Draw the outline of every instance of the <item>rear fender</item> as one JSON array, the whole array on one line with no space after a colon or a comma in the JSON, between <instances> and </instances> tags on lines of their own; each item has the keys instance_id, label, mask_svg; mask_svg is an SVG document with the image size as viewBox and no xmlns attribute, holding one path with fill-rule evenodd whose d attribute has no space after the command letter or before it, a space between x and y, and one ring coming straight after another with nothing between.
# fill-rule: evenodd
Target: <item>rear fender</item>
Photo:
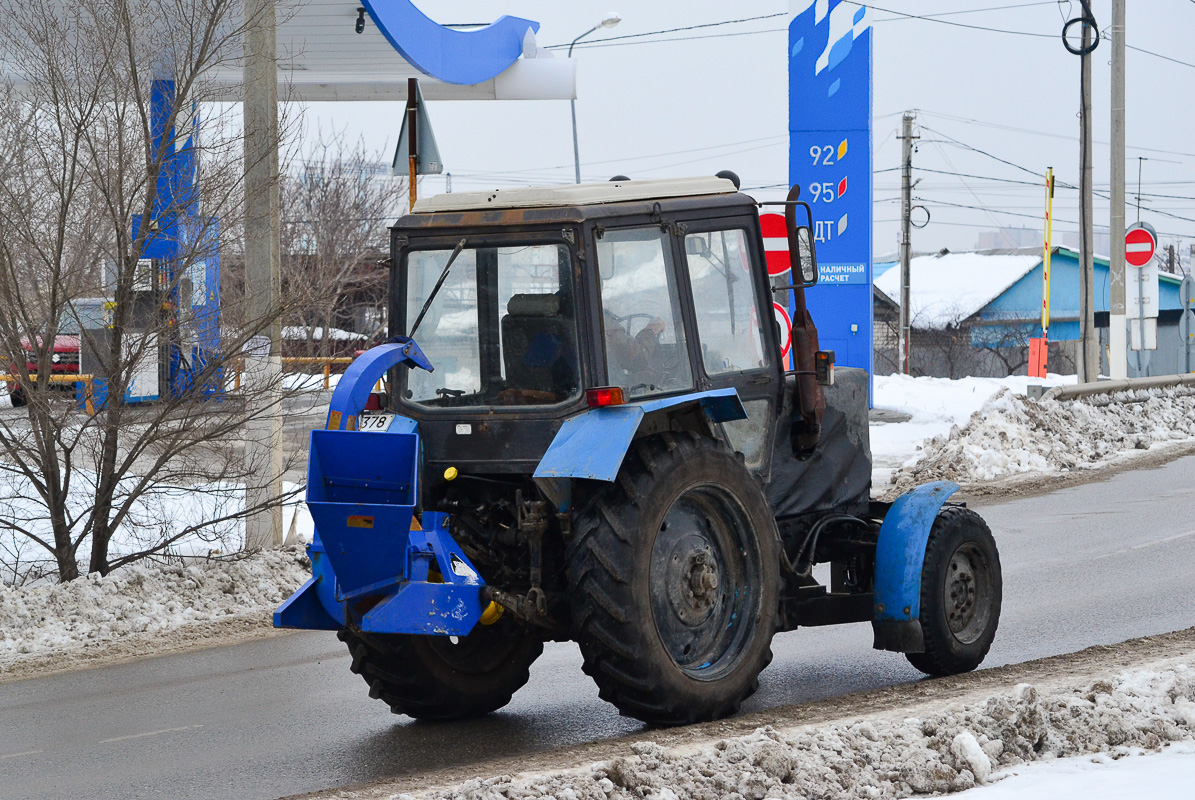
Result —
<instances>
[{"instance_id":1,"label":"rear fender","mask_svg":"<svg viewBox=\"0 0 1195 800\"><path fill-rule=\"evenodd\" d=\"M950 481L936 481L919 486L902 495L894 502L885 516L880 530L876 554L873 628L875 649L917 653L924 652L924 640L920 619L920 594L922 573L928 539L934 522L942 506L960 486Z\"/></svg>"},{"instance_id":2,"label":"rear fender","mask_svg":"<svg viewBox=\"0 0 1195 800\"><path fill-rule=\"evenodd\" d=\"M632 442L643 424L651 424L660 418L699 410L710 423L745 419L747 415L736 390L727 388L592 409L569 419L562 426L532 476L541 483L559 479L578 478L611 482L615 480L622 462Z\"/></svg>"}]
</instances>

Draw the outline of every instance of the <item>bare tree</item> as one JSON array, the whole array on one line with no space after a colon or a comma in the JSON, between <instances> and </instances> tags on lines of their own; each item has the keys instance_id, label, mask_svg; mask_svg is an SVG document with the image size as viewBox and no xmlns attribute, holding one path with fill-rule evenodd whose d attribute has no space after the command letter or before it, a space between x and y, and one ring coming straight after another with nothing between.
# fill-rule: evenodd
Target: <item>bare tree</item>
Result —
<instances>
[{"instance_id":1,"label":"bare tree","mask_svg":"<svg viewBox=\"0 0 1195 800\"><path fill-rule=\"evenodd\" d=\"M284 322L290 329L288 339L305 338L304 353L329 356L339 350L332 329L346 329L369 337L385 327L385 301L389 275L384 263L388 253L388 226L401 213L405 205L406 181L393 176L381 153L368 151L361 142L349 148L342 133L326 137L321 134L307 158L293 158L282 182L282 227L283 279L288 306Z\"/></svg>"},{"instance_id":2,"label":"bare tree","mask_svg":"<svg viewBox=\"0 0 1195 800\"><path fill-rule=\"evenodd\" d=\"M240 218L243 166L239 119L214 104L209 76L219 67L235 67L244 33L253 23L235 0L79 0L39 3L1 0L0 62L9 73L0 94L0 355L7 356L14 386L26 401L23 412L0 415L0 535L27 560L29 542L49 553L61 581L78 577L83 549L86 571L102 573L146 556L168 552L182 542L220 541L237 536L246 513L244 489L261 471L242 457L238 433L252 415L275 412L226 392L226 375L246 343L278 318L281 308L231 329L221 325L211 267ZM93 415L83 412L84 399L51 382L57 340L88 297L103 296L103 320L84 324L79 343L98 379ZM147 404L133 402L164 360L159 401ZM208 113L199 137L199 111Z\"/></svg>"}]
</instances>

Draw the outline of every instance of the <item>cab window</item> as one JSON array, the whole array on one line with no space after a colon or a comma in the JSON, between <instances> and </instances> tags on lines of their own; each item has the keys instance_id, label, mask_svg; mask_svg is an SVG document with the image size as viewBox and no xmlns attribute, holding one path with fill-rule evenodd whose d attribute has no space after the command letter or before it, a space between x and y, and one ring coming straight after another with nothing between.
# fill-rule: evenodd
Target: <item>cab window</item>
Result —
<instances>
[{"instance_id":1,"label":"cab window","mask_svg":"<svg viewBox=\"0 0 1195 800\"><path fill-rule=\"evenodd\" d=\"M689 234L685 239L686 260L694 301L694 311L701 354L706 373L711 376L761 369L770 365L761 332L761 315L758 310L746 234L742 229Z\"/></svg>"},{"instance_id":2,"label":"cab window","mask_svg":"<svg viewBox=\"0 0 1195 800\"><path fill-rule=\"evenodd\" d=\"M601 289L603 337L609 383L623 387L631 398L691 388L693 384L677 292L676 272L668 235L656 227L607 231L596 243Z\"/></svg>"}]
</instances>

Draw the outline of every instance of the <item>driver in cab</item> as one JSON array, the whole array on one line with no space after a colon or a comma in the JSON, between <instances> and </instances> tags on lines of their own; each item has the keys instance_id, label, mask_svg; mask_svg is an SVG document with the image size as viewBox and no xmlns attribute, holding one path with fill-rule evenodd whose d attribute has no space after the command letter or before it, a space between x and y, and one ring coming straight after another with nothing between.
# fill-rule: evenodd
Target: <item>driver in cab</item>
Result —
<instances>
[{"instance_id":1,"label":"driver in cab","mask_svg":"<svg viewBox=\"0 0 1195 800\"><path fill-rule=\"evenodd\" d=\"M633 338L624 325L616 316L607 310L604 314L606 347L611 371L621 370L624 375L618 376L612 374L609 378L643 376L654 371L654 357L659 346L659 339L666 327L664 320L655 316Z\"/></svg>"}]
</instances>

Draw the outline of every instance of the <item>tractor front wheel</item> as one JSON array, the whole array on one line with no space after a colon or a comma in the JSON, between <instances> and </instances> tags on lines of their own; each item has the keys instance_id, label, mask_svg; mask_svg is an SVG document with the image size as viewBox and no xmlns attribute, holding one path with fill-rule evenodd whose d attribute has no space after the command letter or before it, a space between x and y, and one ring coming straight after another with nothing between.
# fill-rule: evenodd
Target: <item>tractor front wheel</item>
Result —
<instances>
[{"instance_id":1,"label":"tractor front wheel","mask_svg":"<svg viewBox=\"0 0 1195 800\"><path fill-rule=\"evenodd\" d=\"M920 671L935 676L957 674L977 668L989 650L997 630L1002 600L1002 578L998 552L990 530L982 518L973 511L960 507L947 507L940 512L932 527L923 564L920 598L920 616L925 646L924 653L906 653L907 660Z\"/></svg>"},{"instance_id":2,"label":"tractor front wheel","mask_svg":"<svg viewBox=\"0 0 1195 800\"><path fill-rule=\"evenodd\" d=\"M355 629L342 629L337 636L347 644L352 659L351 670L366 679L371 697L386 702L394 713L429 720L446 720L484 715L509 704L513 694L529 681L529 667L542 652L544 643L508 619L501 619L492 626L477 626L468 636L460 637L364 633Z\"/></svg>"},{"instance_id":3,"label":"tractor front wheel","mask_svg":"<svg viewBox=\"0 0 1195 800\"><path fill-rule=\"evenodd\" d=\"M758 674L771 660L770 641L777 627L779 580L778 538L771 510L757 482L734 455L719 442L692 434L664 434L639 440L628 454L616 482L603 491L579 514L567 560L573 628L583 656L583 670L597 682L600 696L625 714L654 725L679 725L732 715L758 685Z\"/></svg>"}]
</instances>

